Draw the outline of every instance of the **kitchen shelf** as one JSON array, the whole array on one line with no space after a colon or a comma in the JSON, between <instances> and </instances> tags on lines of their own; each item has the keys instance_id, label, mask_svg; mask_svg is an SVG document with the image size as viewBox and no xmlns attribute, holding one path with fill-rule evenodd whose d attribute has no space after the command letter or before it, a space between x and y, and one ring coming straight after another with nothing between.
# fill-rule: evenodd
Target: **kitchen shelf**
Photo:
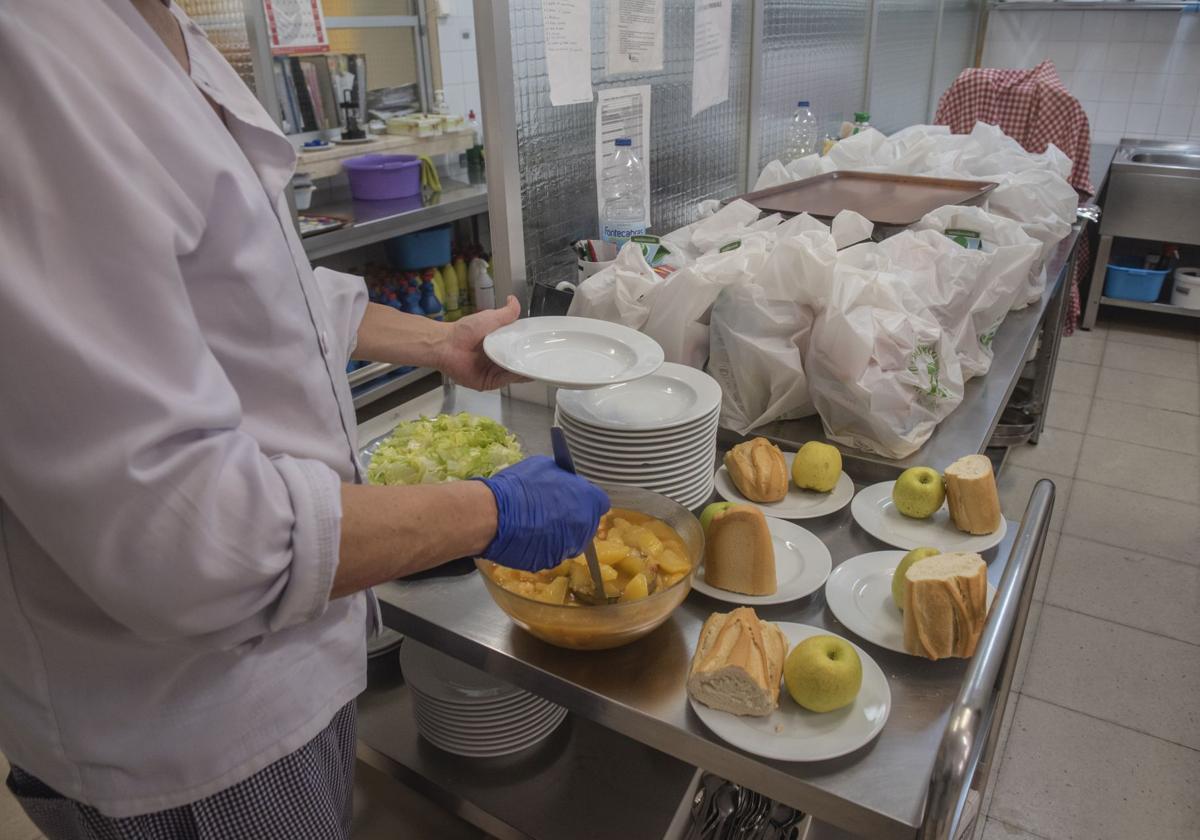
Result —
<instances>
[{"instance_id":1,"label":"kitchen shelf","mask_svg":"<svg viewBox=\"0 0 1200 840\"><path fill-rule=\"evenodd\" d=\"M315 205L304 211L305 215L330 216L347 221L345 227L303 238L303 245L310 260L326 257L395 237L487 212L487 183L470 184L442 177L443 191L434 195L428 203L420 197L380 201L358 201L348 198Z\"/></svg>"},{"instance_id":2,"label":"kitchen shelf","mask_svg":"<svg viewBox=\"0 0 1200 840\"><path fill-rule=\"evenodd\" d=\"M385 369L377 372L369 384L360 384L356 389L354 380L351 380L353 403L355 409L360 408L399 390L426 377L437 374L436 370L429 368L415 368L403 374L388 376L388 370L397 370L400 366L384 365ZM347 376L352 377L361 371L367 371L378 365L372 365L353 372ZM372 377L362 377L357 381L361 383Z\"/></svg>"},{"instance_id":3,"label":"kitchen shelf","mask_svg":"<svg viewBox=\"0 0 1200 840\"><path fill-rule=\"evenodd\" d=\"M570 715L547 741L518 755L494 759L466 759L441 751L419 737L413 716L411 693L405 684L371 686L358 699L358 759L407 785L493 836L505 840L575 836L622 838L626 840L661 840L676 821L695 775L694 767L577 715Z\"/></svg>"},{"instance_id":4,"label":"kitchen shelf","mask_svg":"<svg viewBox=\"0 0 1200 840\"><path fill-rule=\"evenodd\" d=\"M1134 301L1102 296L1099 304L1139 310L1194 317L1200 318L1200 309L1191 309L1166 303Z\"/></svg>"},{"instance_id":5,"label":"kitchen shelf","mask_svg":"<svg viewBox=\"0 0 1200 840\"><path fill-rule=\"evenodd\" d=\"M331 148L318 151L300 151L296 171L308 174L314 179L338 176L343 170L341 162L346 159L363 155L381 153L422 155L429 156L456 153L470 149L474 143L474 132L471 128L430 137L419 138L401 135L373 135L371 141L366 143L344 144L335 145Z\"/></svg>"},{"instance_id":6,"label":"kitchen shelf","mask_svg":"<svg viewBox=\"0 0 1200 840\"><path fill-rule=\"evenodd\" d=\"M349 384L352 389L357 387L369 381L382 376L398 368L400 366L382 362L377 362L368 364L348 373L347 377Z\"/></svg>"}]
</instances>

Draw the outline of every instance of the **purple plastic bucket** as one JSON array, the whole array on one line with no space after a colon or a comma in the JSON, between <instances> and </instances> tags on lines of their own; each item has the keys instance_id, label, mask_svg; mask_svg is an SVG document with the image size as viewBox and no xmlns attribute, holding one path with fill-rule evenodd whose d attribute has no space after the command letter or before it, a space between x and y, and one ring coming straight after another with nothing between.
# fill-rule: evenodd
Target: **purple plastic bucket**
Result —
<instances>
[{"instance_id":1,"label":"purple plastic bucket","mask_svg":"<svg viewBox=\"0 0 1200 840\"><path fill-rule=\"evenodd\" d=\"M358 200L383 200L410 197L420 193L420 161L415 155L369 154L344 160L342 164L347 174L352 196Z\"/></svg>"}]
</instances>

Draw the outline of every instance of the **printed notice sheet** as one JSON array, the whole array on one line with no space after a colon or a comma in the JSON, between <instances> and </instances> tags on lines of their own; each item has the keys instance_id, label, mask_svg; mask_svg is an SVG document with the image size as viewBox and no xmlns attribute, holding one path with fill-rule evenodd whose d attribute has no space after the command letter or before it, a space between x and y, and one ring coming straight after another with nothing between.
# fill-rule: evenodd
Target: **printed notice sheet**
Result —
<instances>
[{"instance_id":1,"label":"printed notice sheet","mask_svg":"<svg viewBox=\"0 0 1200 840\"><path fill-rule=\"evenodd\" d=\"M732 0L695 0L694 29L694 60L691 116L695 116L703 110L726 101L728 96L730 60L731 22Z\"/></svg>"},{"instance_id":2,"label":"printed notice sheet","mask_svg":"<svg viewBox=\"0 0 1200 840\"><path fill-rule=\"evenodd\" d=\"M592 101L593 95L591 83L590 0L542 0L543 26L547 69L549 80L551 105L558 106Z\"/></svg>"},{"instance_id":3,"label":"printed notice sheet","mask_svg":"<svg viewBox=\"0 0 1200 840\"><path fill-rule=\"evenodd\" d=\"M661 70L663 66L663 0L609 0L607 8L607 71L609 75Z\"/></svg>"},{"instance_id":4,"label":"printed notice sheet","mask_svg":"<svg viewBox=\"0 0 1200 840\"><path fill-rule=\"evenodd\" d=\"M603 218L603 180L606 167L611 164L616 152L615 139L628 136L632 141L632 151L641 162L645 176L644 194L645 198L644 217L648 225L650 217L649 150L651 89L649 85L599 90L595 123L596 155L596 192L599 218Z\"/></svg>"}]
</instances>

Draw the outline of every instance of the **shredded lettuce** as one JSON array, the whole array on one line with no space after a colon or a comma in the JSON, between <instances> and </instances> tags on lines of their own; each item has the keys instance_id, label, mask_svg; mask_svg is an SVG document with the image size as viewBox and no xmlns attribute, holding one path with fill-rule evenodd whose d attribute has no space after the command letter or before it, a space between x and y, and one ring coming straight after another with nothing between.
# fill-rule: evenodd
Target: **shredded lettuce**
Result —
<instances>
[{"instance_id":1,"label":"shredded lettuce","mask_svg":"<svg viewBox=\"0 0 1200 840\"><path fill-rule=\"evenodd\" d=\"M367 474L370 483L384 485L430 484L479 477L488 477L523 458L519 442L506 428L492 419L463 412L453 415L445 414L402 423L378 447L368 467Z\"/></svg>"}]
</instances>

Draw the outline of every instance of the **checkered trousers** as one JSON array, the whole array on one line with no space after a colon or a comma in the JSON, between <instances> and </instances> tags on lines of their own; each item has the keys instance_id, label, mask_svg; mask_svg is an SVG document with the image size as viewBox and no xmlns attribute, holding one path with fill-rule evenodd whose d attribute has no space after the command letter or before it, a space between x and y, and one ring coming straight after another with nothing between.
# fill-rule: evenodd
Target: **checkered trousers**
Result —
<instances>
[{"instance_id":1,"label":"checkered trousers","mask_svg":"<svg viewBox=\"0 0 1200 840\"><path fill-rule=\"evenodd\" d=\"M187 805L129 818L110 818L91 807L61 796L36 778L13 766L7 783L30 818L50 840L311 840L347 840L350 835L356 731L355 703L351 702L338 711L328 726L304 746L230 788Z\"/></svg>"}]
</instances>

